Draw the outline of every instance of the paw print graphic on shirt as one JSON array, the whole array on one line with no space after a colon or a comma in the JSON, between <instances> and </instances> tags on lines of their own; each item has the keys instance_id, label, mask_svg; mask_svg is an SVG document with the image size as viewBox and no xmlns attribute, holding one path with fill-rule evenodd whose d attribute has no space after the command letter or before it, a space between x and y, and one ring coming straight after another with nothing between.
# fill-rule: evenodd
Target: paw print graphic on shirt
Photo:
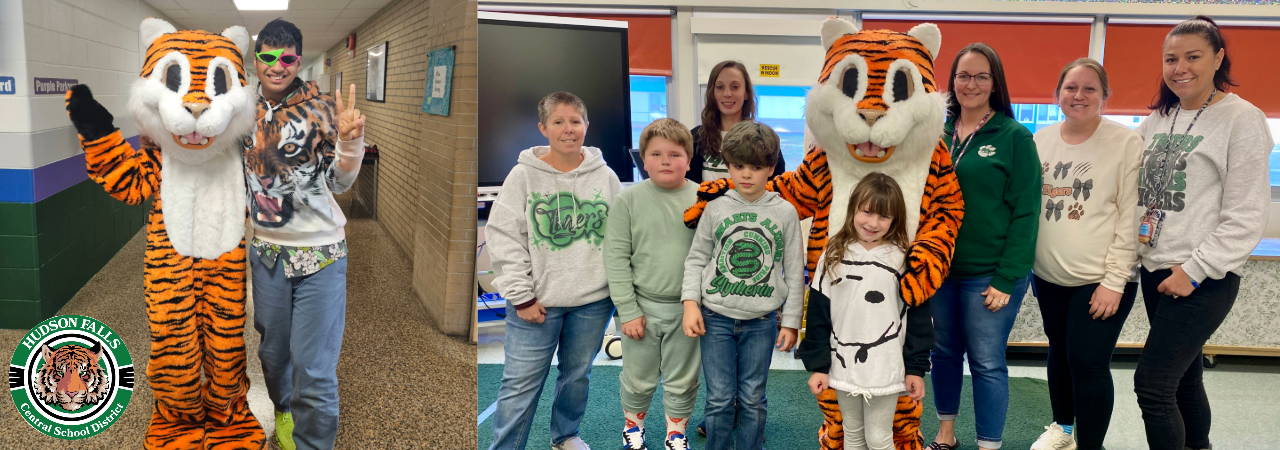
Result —
<instances>
[{"instance_id":1,"label":"paw print graphic on shirt","mask_svg":"<svg viewBox=\"0 0 1280 450\"><path fill-rule=\"evenodd\" d=\"M995 147L991 145L985 145L980 147L978 151L979 155L983 157L988 157L994 155L996 151Z\"/></svg>"},{"instance_id":2,"label":"paw print graphic on shirt","mask_svg":"<svg viewBox=\"0 0 1280 450\"><path fill-rule=\"evenodd\" d=\"M1084 214L1083 207L1079 202L1072 204L1068 209L1068 218L1072 220L1081 220L1082 215Z\"/></svg>"}]
</instances>

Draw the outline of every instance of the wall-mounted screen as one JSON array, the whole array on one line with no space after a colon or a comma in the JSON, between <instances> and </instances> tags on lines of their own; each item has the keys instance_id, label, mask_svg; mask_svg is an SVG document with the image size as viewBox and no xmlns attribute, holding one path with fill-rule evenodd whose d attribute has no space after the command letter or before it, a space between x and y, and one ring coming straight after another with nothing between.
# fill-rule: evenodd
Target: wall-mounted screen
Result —
<instances>
[{"instance_id":1,"label":"wall-mounted screen","mask_svg":"<svg viewBox=\"0 0 1280 450\"><path fill-rule=\"evenodd\" d=\"M631 181L633 172L629 152L631 141L629 71L626 22L480 12L479 19L478 183L480 187L500 186L509 172L516 165L519 152L531 147L548 144L548 139L538 131L537 103L546 95L557 91L568 91L580 97L587 106L589 124L584 145L601 148L607 163L624 182Z\"/></svg>"}]
</instances>

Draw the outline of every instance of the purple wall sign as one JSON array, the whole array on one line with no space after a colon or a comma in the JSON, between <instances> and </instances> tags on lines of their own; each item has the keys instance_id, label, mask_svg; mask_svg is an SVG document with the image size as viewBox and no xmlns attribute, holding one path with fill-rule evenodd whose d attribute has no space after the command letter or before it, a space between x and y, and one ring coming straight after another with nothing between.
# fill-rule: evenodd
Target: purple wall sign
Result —
<instances>
[{"instance_id":1,"label":"purple wall sign","mask_svg":"<svg viewBox=\"0 0 1280 450\"><path fill-rule=\"evenodd\" d=\"M52 94L63 95L74 85L78 84L78 80L74 79L38 78L34 79L35 88L33 93L37 95Z\"/></svg>"}]
</instances>

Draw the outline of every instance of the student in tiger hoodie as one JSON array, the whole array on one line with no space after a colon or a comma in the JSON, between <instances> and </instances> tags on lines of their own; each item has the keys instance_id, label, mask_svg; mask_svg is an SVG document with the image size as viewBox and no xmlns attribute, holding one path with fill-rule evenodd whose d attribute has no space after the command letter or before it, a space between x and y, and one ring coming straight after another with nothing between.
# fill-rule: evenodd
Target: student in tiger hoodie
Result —
<instances>
[{"instance_id":1,"label":"student in tiger hoodie","mask_svg":"<svg viewBox=\"0 0 1280 450\"><path fill-rule=\"evenodd\" d=\"M349 90L350 100L344 106L339 87L336 99L320 94L317 84L297 79L303 36L294 24L278 19L267 24L257 36L254 60L260 87L256 132L243 138L245 174L249 188L249 217L255 232L249 255L253 278L254 326L262 336L259 351L268 393L275 409L276 443L283 449L333 449L338 427L339 404L336 371L345 323L347 255L344 226L347 220L332 195L347 191L355 182L363 155L364 117L354 107L354 84Z\"/></svg>"}]
</instances>

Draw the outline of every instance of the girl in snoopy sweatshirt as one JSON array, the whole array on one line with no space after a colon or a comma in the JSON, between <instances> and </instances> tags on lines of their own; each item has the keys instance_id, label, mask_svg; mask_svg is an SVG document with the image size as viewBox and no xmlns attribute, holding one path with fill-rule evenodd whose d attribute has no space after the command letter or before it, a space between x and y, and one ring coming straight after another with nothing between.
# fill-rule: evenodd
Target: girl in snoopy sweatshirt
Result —
<instances>
[{"instance_id":1,"label":"girl in snoopy sweatshirt","mask_svg":"<svg viewBox=\"0 0 1280 450\"><path fill-rule=\"evenodd\" d=\"M829 242L819 261L810 287L806 334L797 352L807 368L812 373L809 385L812 392L817 394L828 388L835 389L844 425L845 449L893 449L893 419L899 395L907 391L917 400L923 397L923 375L928 363L921 368L917 357L906 362L903 349L931 345L931 339L919 336L932 334L927 309L909 308L899 295L898 284L904 265L905 251L910 241L905 227L906 208L901 190L893 179L880 173L872 173L862 179L854 189L849 202L849 214L843 226ZM919 314L910 314L913 309L924 311L923 322Z\"/></svg>"}]
</instances>

